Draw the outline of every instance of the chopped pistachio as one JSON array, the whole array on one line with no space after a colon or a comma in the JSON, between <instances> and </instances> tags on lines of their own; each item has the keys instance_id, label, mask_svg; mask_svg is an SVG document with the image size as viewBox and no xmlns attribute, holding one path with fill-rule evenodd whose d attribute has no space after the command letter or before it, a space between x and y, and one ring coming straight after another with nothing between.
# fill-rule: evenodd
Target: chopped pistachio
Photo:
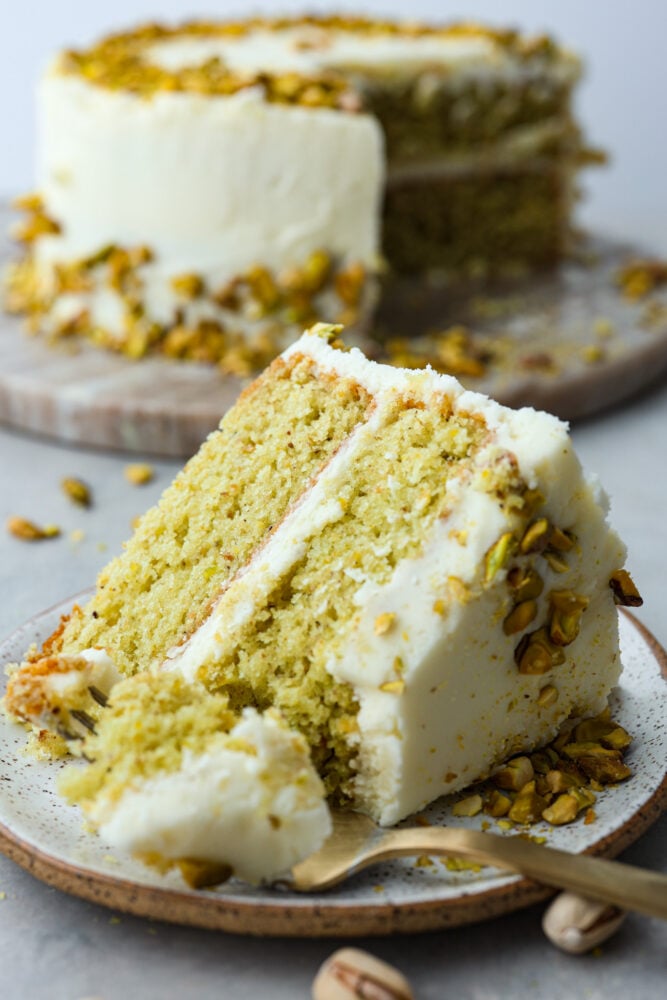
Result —
<instances>
[{"instance_id":1,"label":"chopped pistachio","mask_svg":"<svg viewBox=\"0 0 667 1000\"><path fill-rule=\"evenodd\" d=\"M611 720L609 711L605 709L605 712L593 718L586 719L577 724L573 732L573 742L578 743L594 743L602 741L603 737L612 732L616 728L614 723Z\"/></svg>"},{"instance_id":2,"label":"chopped pistachio","mask_svg":"<svg viewBox=\"0 0 667 1000\"><path fill-rule=\"evenodd\" d=\"M548 550L543 553L543 555L549 566L554 572L559 574L567 572L569 569L569 565L565 559L558 553Z\"/></svg>"},{"instance_id":3,"label":"chopped pistachio","mask_svg":"<svg viewBox=\"0 0 667 1000\"><path fill-rule=\"evenodd\" d=\"M337 272L334 279L334 283L337 294L343 303L353 307L358 305L361 297L366 278L366 271L363 265L357 262L352 262Z\"/></svg>"},{"instance_id":4,"label":"chopped pistachio","mask_svg":"<svg viewBox=\"0 0 667 1000\"><path fill-rule=\"evenodd\" d=\"M398 680L389 681L380 685L379 690L386 693L398 694L402 694L405 688L405 681L401 679L396 679Z\"/></svg>"},{"instance_id":5,"label":"chopped pistachio","mask_svg":"<svg viewBox=\"0 0 667 1000\"><path fill-rule=\"evenodd\" d=\"M550 530L550 523L546 517L542 517L532 523L526 530L519 544L521 553L525 554L541 552L546 546L548 542Z\"/></svg>"},{"instance_id":6,"label":"chopped pistachio","mask_svg":"<svg viewBox=\"0 0 667 1000\"><path fill-rule=\"evenodd\" d=\"M549 537L548 544L549 548L559 552L570 552L576 543L576 537L570 532L566 531L554 526Z\"/></svg>"},{"instance_id":7,"label":"chopped pistachio","mask_svg":"<svg viewBox=\"0 0 667 1000\"><path fill-rule=\"evenodd\" d=\"M541 689L538 695L537 703L540 708L545 709L550 707L555 704L558 699L558 689L553 685L548 685Z\"/></svg>"},{"instance_id":8,"label":"chopped pistachio","mask_svg":"<svg viewBox=\"0 0 667 1000\"><path fill-rule=\"evenodd\" d=\"M145 485L152 481L154 477L154 472L153 467L145 463L131 463L126 466L124 471L125 477L132 485Z\"/></svg>"},{"instance_id":9,"label":"chopped pistachio","mask_svg":"<svg viewBox=\"0 0 667 1000\"><path fill-rule=\"evenodd\" d=\"M246 276L246 280L251 291L252 298L258 303L264 313L270 312L280 304L280 290L272 274L267 268L257 265L249 270Z\"/></svg>"},{"instance_id":10,"label":"chopped pistachio","mask_svg":"<svg viewBox=\"0 0 667 1000\"><path fill-rule=\"evenodd\" d=\"M392 628L396 619L396 614L394 613L386 612L381 614L375 619L374 630L376 635L383 635L389 632Z\"/></svg>"},{"instance_id":11,"label":"chopped pistachio","mask_svg":"<svg viewBox=\"0 0 667 1000\"><path fill-rule=\"evenodd\" d=\"M545 775L553 768L559 757L548 747L537 751L531 754L530 759L536 774L541 774Z\"/></svg>"},{"instance_id":12,"label":"chopped pistachio","mask_svg":"<svg viewBox=\"0 0 667 1000\"><path fill-rule=\"evenodd\" d=\"M515 566L509 572L507 578L508 584L513 591L517 602L521 602L538 598L542 592L544 585L542 579L536 571L532 568Z\"/></svg>"},{"instance_id":13,"label":"chopped pistachio","mask_svg":"<svg viewBox=\"0 0 667 1000\"><path fill-rule=\"evenodd\" d=\"M623 568L612 573L609 583L613 593L614 599L616 604L626 606L638 607L643 604L643 600L629 573Z\"/></svg>"},{"instance_id":14,"label":"chopped pistachio","mask_svg":"<svg viewBox=\"0 0 667 1000\"><path fill-rule=\"evenodd\" d=\"M578 786L571 789L569 793L574 797L578 804L580 809L587 808L595 803L596 797L592 790L582 786Z\"/></svg>"},{"instance_id":15,"label":"chopped pistachio","mask_svg":"<svg viewBox=\"0 0 667 1000\"><path fill-rule=\"evenodd\" d=\"M563 825L571 822L575 820L579 812L579 806L576 799L570 793L565 793L558 796L550 806L543 810L542 814L542 818L553 825Z\"/></svg>"},{"instance_id":16,"label":"chopped pistachio","mask_svg":"<svg viewBox=\"0 0 667 1000\"><path fill-rule=\"evenodd\" d=\"M193 273L185 273L172 277L170 284L173 290L179 295L186 299L195 299L202 295L205 289L205 285L201 276Z\"/></svg>"},{"instance_id":17,"label":"chopped pistachio","mask_svg":"<svg viewBox=\"0 0 667 1000\"><path fill-rule=\"evenodd\" d=\"M581 616L588 606L590 598L577 594L570 590L553 590L549 596L550 613L549 630L549 639L558 646L567 646L575 640L579 632Z\"/></svg>"},{"instance_id":18,"label":"chopped pistachio","mask_svg":"<svg viewBox=\"0 0 667 1000\"><path fill-rule=\"evenodd\" d=\"M516 605L505 618L503 622L503 630L506 635L511 635L525 630L531 623L537 615L537 602L534 600L527 600Z\"/></svg>"},{"instance_id":19,"label":"chopped pistachio","mask_svg":"<svg viewBox=\"0 0 667 1000\"><path fill-rule=\"evenodd\" d=\"M12 516L7 520L6 525L7 531L15 537L24 541L36 541L56 537L60 534L60 530L58 526L51 524L40 526L29 520L16 516Z\"/></svg>"},{"instance_id":20,"label":"chopped pistachio","mask_svg":"<svg viewBox=\"0 0 667 1000\"><path fill-rule=\"evenodd\" d=\"M538 821L547 806L547 800L536 792L535 781L529 781L518 793L508 814L510 820L517 823L528 824Z\"/></svg>"},{"instance_id":21,"label":"chopped pistachio","mask_svg":"<svg viewBox=\"0 0 667 1000\"><path fill-rule=\"evenodd\" d=\"M511 532L506 532L490 547L485 556L485 582L490 583L499 571L505 568L510 558L516 547L516 540L514 536Z\"/></svg>"},{"instance_id":22,"label":"chopped pistachio","mask_svg":"<svg viewBox=\"0 0 667 1000\"><path fill-rule=\"evenodd\" d=\"M228 864L199 859L184 858L177 861L177 866L187 884L194 889L200 889L215 886L227 881L233 875L233 869Z\"/></svg>"},{"instance_id":23,"label":"chopped pistachio","mask_svg":"<svg viewBox=\"0 0 667 1000\"><path fill-rule=\"evenodd\" d=\"M494 784L503 789L518 791L534 778L534 770L530 759L526 756L520 756L511 759L507 764L496 772L493 776Z\"/></svg>"},{"instance_id":24,"label":"chopped pistachio","mask_svg":"<svg viewBox=\"0 0 667 1000\"><path fill-rule=\"evenodd\" d=\"M508 815L512 802L509 796L503 794L500 790L494 789L490 793L485 803L484 808L485 813L495 818L499 818Z\"/></svg>"},{"instance_id":25,"label":"chopped pistachio","mask_svg":"<svg viewBox=\"0 0 667 1000\"><path fill-rule=\"evenodd\" d=\"M545 502L545 496L537 489L527 489L522 496L522 515L528 518L533 517L536 512Z\"/></svg>"},{"instance_id":26,"label":"chopped pistachio","mask_svg":"<svg viewBox=\"0 0 667 1000\"><path fill-rule=\"evenodd\" d=\"M483 803L482 797L478 794L474 794L456 802L452 808L453 815L461 817L471 817L476 815L482 811Z\"/></svg>"},{"instance_id":27,"label":"chopped pistachio","mask_svg":"<svg viewBox=\"0 0 667 1000\"><path fill-rule=\"evenodd\" d=\"M61 485L66 496L79 506L90 507L92 499L90 488L81 480L71 477L67 477L62 480Z\"/></svg>"},{"instance_id":28,"label":"chopped pistachio","mask_svg":"<svg viewBox=\"0 0 667 1000\"><path fill-rule=\"evenodd\" d=\"M332 264L331 255L324 250L316 250L307 258L302 270L302 285L306 287L311 293L319 292L327 281L331 272Z\"/></svg>"},{"instance_id":29,"label":"chopped pistachio","mask_svg":"<svg viewBox=\"0 0 667 1000\"><path fill-rule=\"evenodd\" d=\"M583 778L577 777L576 774L567 772L559 769L548 770L546 777L546 781L549 791L554 794L559 794L568 791L573 788L580 787L583 782Z\"/></svg>"},{"instance_id":30,"label":"chopped pistachio","mask_svg":"<svg viewBox=\"0 0 667 1000\"><path fill-rule=\"evenodd\" d=\"M616 726L612 731L602 736L601 741L603 745L612 749L620 751L624 750L631 744L632 738L628 732L622 727Z\"/></svg>"},{"instance_id":31,"label":"chopped pistachio","mask_svg":"<svg viewBox=\"0 0 667 1000\"><path fill-rule=\"evenodd\" d=\"M534 632L523 636L515 651L515 658L520 674L541 674L549 672L553 667L565 662L565 655L562 649L551 642L546 628L541 628Z\"/></svg>"},{"instance_id":32,"label":"chopped pistachio","mask_svg":"<svg viewBox=\"0 0 667 1000\"><path fill-rule=\"evenodd\" d=\"M631 770L623 760L620 752L595 743L572 743L563 748L563 752L568 758L574 760L579 768L585 773L588 778L593 779L603 785L610 784L625 780L631 776Z\"/></svg>"}]
</instances>

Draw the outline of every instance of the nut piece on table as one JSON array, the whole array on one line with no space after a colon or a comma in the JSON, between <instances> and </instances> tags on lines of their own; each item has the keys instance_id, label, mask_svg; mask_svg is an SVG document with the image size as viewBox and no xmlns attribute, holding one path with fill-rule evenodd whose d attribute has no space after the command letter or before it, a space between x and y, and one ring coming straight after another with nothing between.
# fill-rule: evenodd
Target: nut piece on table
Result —
<instances>
[{"instance_id":1,"label":"nut piece on table","mask_svg":"<svg viewBox=\"0 0 667 1000\"><path fill-rule=\"evenodd\" d=\"M414 995L409 984L403 975L395 968L364 951L352 948L344 948L335 952L323 963L313 983L312 992L312 1000L414 1000Z\"/></svg>"},{"instance_id":2,"label":"nut piece on table","mask_svg":"<svg viewBox=\"0 0 667 1000\"><path fill-rule=\"evenodd\" d=\"M562 892L551 904L544 913L542 925L545 934L552 943L563 950L573 954L584 954L612 936L619 928L626 916L624 912L609 904L588 899L569 892Z\"/></svg>"},{"instance_id":3,"label":"nut piece on table","mask_svg":"<svg viewBox=\"0 0 667 1000\"><path fill-rule=\"evenodd\" d=\"M16 516L12 516L7 519L6 526L7 530L11 535L23 541L37 541L45 539L58 537L60 534L60 530L58 526L53 524L47 524L42 527L24 518Z\"/></svg>"},{"instance_id":4,"label":"nut piece on table","mask_svg":"<svg viewBox=\"0 0 667 1000\"><path fill-rule=\"evenodd\" d=\"M134 485L144 485L152 481L154 477L154 472L153 467L145 463L132 463L127 465L124 470L125 477L127 481Z\"/></svg>"},{"instance_id":5,"label":"nut piece on table","mask_svg":"<svg viewBox=\"0 0 667 1000\"><path fill-rule=\"evenodd\" d=\"M92 497L89 486L81 480L73 477L66 477L61 482L61 487L66 496L74 503L85 508L91 507Z\"/></svg>"}]
</instances>

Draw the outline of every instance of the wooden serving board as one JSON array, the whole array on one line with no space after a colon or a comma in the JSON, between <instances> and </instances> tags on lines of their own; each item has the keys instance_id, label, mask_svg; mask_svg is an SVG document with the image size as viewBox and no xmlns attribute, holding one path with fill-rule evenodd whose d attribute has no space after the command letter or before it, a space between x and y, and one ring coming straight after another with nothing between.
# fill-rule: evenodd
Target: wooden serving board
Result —
<instances>
[{"instance_id":1,"label":"wooden serving board","mask_svg":"<svg viewBox=\"0 0 667 1000\"><path fill-rule=\"evenodd\" d=\"M614 282L619 266L631 256L629 249L601 241L595 245L596 264L572 261L547 275L494 288L428 288L421 284L405 282L387 288L377 319L375 340L368 345L370 353L382 358L384 339L410 335L412 345L429 353L434 342L429 331L439 331L463 323L470 332L471 342L486 358L482 377L460 377L465 384L511 406L532 405L571 420L583 418L630 396L667 373L667 291L662 290L634 303L623 298ZM215 367L156 358L133 361L84 344L66 342L53 346L24 332L21 320L0 312L0 422L71 443L174 457L190 456L234 401L243 385L241 379L222 375ZM11 249L7 241L0 245L0 268L10 259ZM0 229L6 231L10 213L0 209ZM653 311L651 325L645 321L649 303Z\"/></svg>"}]
</instances>

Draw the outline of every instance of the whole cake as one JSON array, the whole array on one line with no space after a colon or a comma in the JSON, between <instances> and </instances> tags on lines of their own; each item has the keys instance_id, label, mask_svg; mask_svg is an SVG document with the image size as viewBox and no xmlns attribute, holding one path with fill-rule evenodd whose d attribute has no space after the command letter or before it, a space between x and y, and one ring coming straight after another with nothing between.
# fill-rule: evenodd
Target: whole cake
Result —
<instances>
[{"instance_id":1,"label":"whole cake","mask_svg":"<svg viewBox=\"0 0 667 1000\"><path fill-rule=\"evenodd\" d=\"M272 710L305 741L329 798L391 825L441 795L477 781L512 753L547 743L567 717L600 713L620 672L616 603L633 599L622 544L607 524L605 494L586 481L561 421L530 409L514 411L464 389L451 377L378 365L335 341L336 330L322 325L303 335L253 383L140 524L122 554L100 574L96 594L85 608L76 607L46 643L10 675L5 707L17 717L71 736L93 727L84 753L95 762L68 782L68 794L110 833L114 811L128 818L146 788L171 791L171 815L178 817L178 796L155 773L200 771L197 757L244 746L243 732L261 724L257 713ZM160 856L180 857L197 837L191 830L210 821L202 795L200 813L189 821L190 840L166 851L161 811L144 809L142 823L117 822L137 851L147 855L152 828ZM235 724L244 708L256 714ZM173 739L179 751L166 755Z\"/></svg>"},{"instance_id":2,"label":"whole cake","mask_svg":"<svg viewBox=\"0 0 667 1000\"><path fill-rule=\"evenodd\" d=\"M586 155L571 110L571 94L580 72L579 60L549 39L465 24L437 27L340 17L229 22L191 23L175 29L153 25L104 39L87 50L62 52L47 69L39 89L40 129L37 194L20 201L29 214L17 232L27 251L9 275L8 307L29 314L33 326L56 336L80 335L135 358L155 349L173 357L222 362L224 369L242 374L271 357L314 319L365 326L374 304L380 252L396 274L481 274L555 263L568 246L574 173Z\"/></svg>"}]
</instances>

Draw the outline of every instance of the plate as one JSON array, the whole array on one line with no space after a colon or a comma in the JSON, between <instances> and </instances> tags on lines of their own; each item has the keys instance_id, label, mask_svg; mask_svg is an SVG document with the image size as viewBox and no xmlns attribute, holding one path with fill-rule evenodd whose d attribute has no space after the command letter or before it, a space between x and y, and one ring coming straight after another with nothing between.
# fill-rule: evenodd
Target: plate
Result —
<instances>
[{"instance_id":1,"label":"plate","mask_svg":"<svg viewBox=\"0 0 667 1000\"><path fill-rule=\"evenodd\" d=\"M355 936L431 930L486 919L545 899L553 890L490 867L475 871L451 871L439 861L421 867L411 859L394 861L369 869L330 892L305 896L268 888L255 888L234 879L214 890L198 891L185 889L179 875L173 872L163 876L109 847L85 830L79 810L66 804L55 792L55 782L64 762L40 761L24 754L25 730L1 716L0 721L0 850L43 882L75 895L121 911L171 922L247 934L287 936ZM601 793L596 804L597 822L587 826L580 822L559 829L539 825L530 832L547 834L548 843L574 853L583 852L613 857L631 843L667 808L667 655L653 636L626 611L619 616L623 670L620 684L611 697L614 717L634 735L628 760L635 774L628 782ZM0 663L21 659L31 642L42 643L75 601L71 599L31 619L0 645ZM478 827L484 817L462 819L451 815L452 797L439 800L423 813L432 823ZM88 592L75 599L80 602L91 596Z\"/></svg>"},{"instance_id":2,"label":"plate","mask_svg":"<svg viewBox=\"0 0 667 1000\"><path fill-rule=\"evenodd\" d=\"M511 407L530 405L571 421L583 418L626 399L667 374L667 286L635 301L621 295L615 279L619 269L633 257L651 257L651 251L592 236L574 257L547 271L494 283L460 282L441 285L414 279L387 281L371 338L364 345L366 352L383 359L386 339L403 338L422 361L436 360L440 349L430 332L464 326L469 338L468 353L484 362L476 375L458 361L452 369L467 388L482 392ZM22 319L4 314L0 304L0 422L75 444L175 457L190 457L249 381L221 374L216 366L175 361L157 356L137 361L68 338L49 346L42 337L24 335ZM17 254L5 236L11 218L7 206L0 202L0 270Z\"/></svg>"}]
</instances>

